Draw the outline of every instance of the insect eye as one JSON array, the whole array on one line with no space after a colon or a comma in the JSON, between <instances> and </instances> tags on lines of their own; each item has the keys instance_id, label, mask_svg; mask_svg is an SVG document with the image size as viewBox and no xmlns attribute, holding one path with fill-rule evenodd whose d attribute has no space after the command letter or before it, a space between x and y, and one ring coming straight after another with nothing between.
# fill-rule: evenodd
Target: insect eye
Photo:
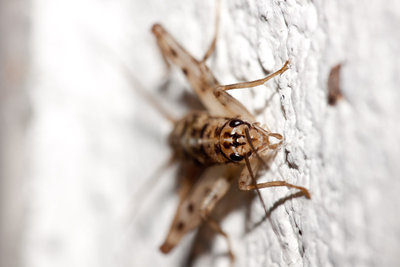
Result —
<instances>
[{"instance_id":1,"label":"insect eye","mask_svg":"<svg viewBox=\"0 0 400 267\"><path fill-rule=\"evenodd\" d=\"M230 159L233 161L239 161L243 160L244 157L240 155L237 153L233 153L231 154L230 155Z\"/></svg>"},{"instance_id":2,"label":"insect eye","mask_svg":"<svg viewBox=\"0 0 400 267\"><path fill-rule=\"evenodd\" d=\"M238 126L244 123L242 120L236 119L234 119L230 121L229 126L233 128L234 127Z\"/></svg>"}]
</instances>

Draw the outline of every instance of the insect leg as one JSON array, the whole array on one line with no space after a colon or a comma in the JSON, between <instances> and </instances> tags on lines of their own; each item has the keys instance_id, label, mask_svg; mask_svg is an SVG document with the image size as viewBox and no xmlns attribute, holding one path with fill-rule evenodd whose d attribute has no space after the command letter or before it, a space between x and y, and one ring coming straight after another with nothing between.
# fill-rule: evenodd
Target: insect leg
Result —
<instances>
[{"instance_id":1,"label":"insect leg","mask_svg":"<svg viewBox=\"0 0 400 267\"><path fill-rule=\"evenodd\" d=\"M256 189L256 187L260 189L262 188L271 187L275 187L284 186L290 188L294 188L299 190L303 193L306 198L311 199L311 196L308 190L304 187L291 184L284 181L274 181L262 183L259 183L255 185L245 185L245 182L241 181L240 183L239 181L239 187L242 191L243 190L247 191Z\"/></svg>"},{"instance_id":2,"label":"insect leg","mask_svg":"<svg viewBox=\"0 0 400 267\"><path fill-rule=\"evenodd\" d=\"M198 61L189 54L164 28L159 24L153 24L152 31L156 38L163 55L169 62L178 66L186 77L192 88L205 108L214 116L237 117L247 120L251 122L255 121L254 117L242 104L227 93L220 89L218 82L210 70L203 61ZM207 59L214 49L213 41L208 51L204 57ZM216 87L219 92L214 92Z\"/></svg>"},{"instance_id":3,"label":"insect leg","mask_svg":"<svg viewBox=\"0 0 400 267\"><path fill-rule=\"evenodd\" d=\"M283 67L279 70L271 74L264 78L253 81L251 81L240 83L233 84L227 85L218 86L216 89L217 90L221 90L225 91L229 90L236 89L248 88L257 86L262 85L272 78L283 73L290 68L289 67L290 60L286 61Z\"/></svg>"},{"instance_id":4,"label":"insect leg","mask_svg":"<svg viewBox=\"0 0 400 267\"><path fill-rule=\"evenodd\" d=\"M158 24L154 24L152 27L152 31L156 38L159 47L162 53L164 60L165 60L174 64L181 68L184 73L190 72L192 74L199 75L200 71L198 66L199 62L188 53L170 34L166 31L162 25Z\"/></svg>"},{"instance_id":5,"label":"insect leg","mask_svg":"<svg viewBox=\"0 0 400 267\"><path fill-rule=\"evenodd\" d=\"M201 211L208 215L213 209L216 203L225 195L231 184L230 176L226 175L231 170L224 165L217 165L219 166L208 167L193 186L190 192L184 194L184 198L180 202L177 211L165 241L160 249L163 253L167 253L176 246L184 235L199 226L203 220L202 218Z\"/></svg>"},{"instance_id":6,"label":"insect leg","mask_svg":"<svg viewBox=\"0 0 400 267\"><path fill-rule=\"evenodd\" d=\"M260 183L255 183L255 178L253 173L252 166L256 165L257 168L258 166L259 165L255 164L254 163L259 160L253 159L251 163L246 162L247 168L243 169L239 179L239 189L245 191L257 190L260 189L269 187L273 187L284 186L290 188L294 188L299 190L303 193L306 198L310 199L312 197L311 196L308 190L304 187L291 184L284 181L275 181Z\"/></svg>"},{"instance_id":7,"label":"insect leg","mask_svg":"<svg viewBox=\"0 0 400 267\"><path fill-rule=\"evenodd\" d=\"M200 215L202 219L206 222L211 229L220 234L224 237L227 243L228 248L228 252L231 260L233 263L234 256L230 240L228 235L224 232L216 221L209 216L212 211L219 200L225 195L229 188L231 179L226 172L224 177L220 177L218 181L214 185L207 193L202 202L200 208Z\"/></svg>"},{"instance_id":8,"label":"insect leg","mask_svg":"<svg viewBox=\"0 0 400 267\"><path fill-rule=\"evenodd\" d=\"M170 74L171 69L171 65L168 60L168 59L163 51L162 46L163 45L161 45L159 40L157 40L157 46L158 46L161 53L162 58L165 66L166 67L166 71L165 76L168 76L169 72Z\"/></svg>"},{"instance_id":9,"label":"insect leg","mask_svg":"<svg viewBox=\"0 0 400 267\"><path fill-rule=\"evenodd\" d=\"M235 99L229 94L225 91L234 89L254 87L255 86L262 85L270 79L284 72L288 69L289 61L286 61L283 67L279 70L262 79L257 80L253 81L234 84L228 85L219 85L214 87L212 93L213 97L208 96L208 100L211 104L211 99L214 103L214 107L208 107L208 109L212 114L217 115L222 115L241 118L247 120L251 122L255 122L255 118L240 102ZM219 110L216 109L219 108Z\"/></svg>"},{"instance_id":10,"label":"insect leg","mask_svg":"<svg viewBox=\"0 0 400 267\"><path fill-rule=\"evenodd\" d=\"M201 62L205 62L214 51L216 46L216 42L219 31L220 12L220 0L216 0L215 3L215 13L216 11L215 18L215 30L213 38L210 46L204 56Z\"/></svg>"}]
</instances>

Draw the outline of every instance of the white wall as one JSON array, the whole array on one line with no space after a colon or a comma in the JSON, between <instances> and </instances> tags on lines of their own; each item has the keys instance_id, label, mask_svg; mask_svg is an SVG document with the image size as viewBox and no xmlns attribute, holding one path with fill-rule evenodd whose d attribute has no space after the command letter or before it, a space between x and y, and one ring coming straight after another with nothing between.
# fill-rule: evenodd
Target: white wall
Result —
<instances>
[{"instance_id":1,"label":"white wall","mask_svg":"<svg viewBox=\"0 0 400 267\"><path fill-rule=\"evenodd\" d=\"M222 84L259 78L279 68L286 59L292 59L291 70L264 86L234 93L252 111L260 111L259 121L285 136L285 145L262 180L282 179L310 188L312 201L296 197L273 210L269 220L260 221L264 213L257 198L247 207L242 206L229 214L221 224L231 237L239 266L400 266L399 179L400 139L399 44L400 4L396 1L291 1L222 1L220 32L216 52L209 65ZM26 132L26 165L24 169L22 209L25 221L20 224L22 236L21 246L17 249L21 256L21 266L33 267L60 266L183 266L192 242L193 234L187 238L167 257L157 251L167 231L176 206L174 170L167 171L153 187L142 190L150 176L170 155L165 139L171 127L135 91L116 62L123 61L131 67L133 76L157 96L166 71L149 30L153 22L160 22L198 59L206 50L214 30L214 1L105 1L87 0L83 1L33 0L31 13L30 64L26 89L32 111ZM161 96L162 103L178 116L183 114L176 100L188 85L178 72L173 72L168 92ZM342 62L340 85L345 98L335 106L327 105L327 81L330 68ZM196 266L229 266L228 258L222 255L226 250L224 240L218 237L208 253L198 259ZM286 189L263 189L262 194L269 207L292 192ZM232 195L245 193L234 191Z\"/></svg>"}]
</instances>

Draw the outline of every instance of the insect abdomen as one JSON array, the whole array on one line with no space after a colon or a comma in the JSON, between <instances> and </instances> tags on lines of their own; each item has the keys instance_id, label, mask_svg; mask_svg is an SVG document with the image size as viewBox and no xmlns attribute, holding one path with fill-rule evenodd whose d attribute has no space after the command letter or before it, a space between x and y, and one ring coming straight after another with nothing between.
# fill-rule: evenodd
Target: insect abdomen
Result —
<instances>
[{"instance_id":1,"label":"insect abdomen","mask_svg":"<svg viewBox=\"0 0 400 267\"><path fill-rule=\"evenodd\" d=\"M201 164L209 165L230 162L231 160L224 155L221 150L219 138L221 131L229 120L230 119L219 117L213 117L205 112L194 112L189 114L175 124L174 130L171 133L169 141L175 152L180 157L186 159L191 159Z\"/></svg>"}]
</instances>

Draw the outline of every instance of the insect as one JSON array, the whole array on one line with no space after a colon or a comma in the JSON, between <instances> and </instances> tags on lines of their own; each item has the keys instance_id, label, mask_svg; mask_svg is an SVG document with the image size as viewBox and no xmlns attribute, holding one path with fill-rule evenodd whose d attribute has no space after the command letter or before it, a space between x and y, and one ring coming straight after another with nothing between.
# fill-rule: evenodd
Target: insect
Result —
<instances>
[{"instance_id":1,"label":"insect","mask_svg":"<svg viewBox=\"0 0 400 267\"><path fill-rule=\"evenodd\" d=\"M342 91L341 93L340 86L340 74L341 64L338 64L331 68L328 80L328 104L332 106L336 105L337 101L343 98Z\"/></svg>"},{"instance_id":2,"label":"insect","mask_svg":"<svg viewBox=\"0 0 400 267\"><path fill-rule=\"evenodd\" d=\"M167 65L174 64L181 69L205 109L204 111L192 111L179 120L171 119L175 127L169 137L169 141L176 159L183 163L193 163L203 170L193 183L183 179L180 191L180 202L166 238L160 248L163 253L168 253L175 247L186 234L204 223L208 224L212 229L226 238L230 257L234 258L228 236L210 215L216 205L224 197L239 172L238 184L239 188L244 191L256 190L262 204L263 203L259 189L263 188L283 186L300 190L306 198L310 198L310 193L306 188L288 183L284 181L275 181L260 183L256 183L256 174L265 163L263 157L269 153L278 150L284 140L282 135L262 128L253 115L237 100L227 93L228 90L246 88L262 85L269 80L285 72L289 67L289 60L285 63L281 69L264 78L258 80L221 86L205 63L215 49L218 30L218 13L217 11L216 30L210 46L202 59L198 60L193 57L159 24L154 24L152 30ZM264 203L263 208L267 212Z\"/></svg>"}]
</instances>

